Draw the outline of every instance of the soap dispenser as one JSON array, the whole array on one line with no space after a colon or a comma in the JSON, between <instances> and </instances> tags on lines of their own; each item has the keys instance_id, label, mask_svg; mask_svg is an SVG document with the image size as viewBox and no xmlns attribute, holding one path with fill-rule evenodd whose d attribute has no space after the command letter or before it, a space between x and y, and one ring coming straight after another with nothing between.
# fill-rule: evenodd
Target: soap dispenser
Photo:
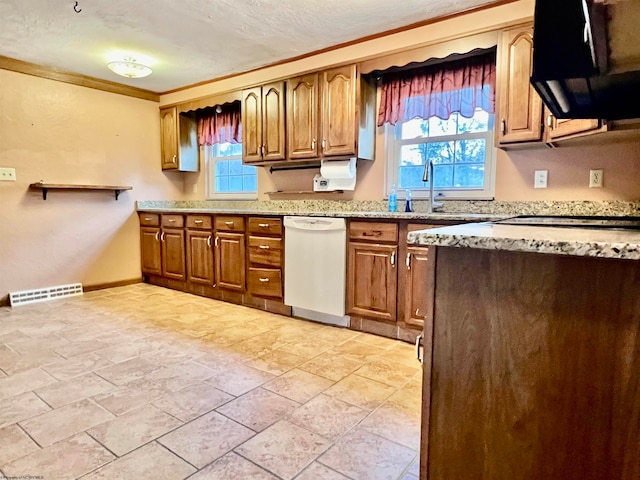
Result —
<instances>
[{"instance_id":1,"label":"soap dispenser","mask_svg":"<svg viewBox=\"0 0 640 480\"><path fill-rule=\"evenodd\" d=\"M388 199L388 208L389 212L396 212L397 210L397 196L395 184L393 184Z\"/></svg>"},{"instance_id":2,"label":"soap dispenser","mask_svg":"<svg viewBox=\"0 0 640 480\"><path fill-rule=\"evenodd\" d=\"M405 194L406 201L405 212L411 212L413 211L412 206L412 196L411 191L410 189L406 189Z\"/></svg>"}]
</instances>

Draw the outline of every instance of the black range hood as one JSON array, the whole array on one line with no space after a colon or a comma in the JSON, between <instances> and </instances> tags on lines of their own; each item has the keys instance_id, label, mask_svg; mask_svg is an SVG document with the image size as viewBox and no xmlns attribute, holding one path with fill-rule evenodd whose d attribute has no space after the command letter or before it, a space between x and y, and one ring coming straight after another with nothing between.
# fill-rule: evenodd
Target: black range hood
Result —
<instances>
[{"instance_id":1,"label":"black range hood","mask_svg":"<svg viewBox=\"0 0 640 480\"><path fill-rule=\"evenodd\" d=\"M553 114L558 118L592 118L612 120L640 118L640 62L640 43L636 41L640 24L635 23L640 13L640 2L635 0L536 0L533 46L533 67L531 82Z\"/></svg>"}]
</instances>

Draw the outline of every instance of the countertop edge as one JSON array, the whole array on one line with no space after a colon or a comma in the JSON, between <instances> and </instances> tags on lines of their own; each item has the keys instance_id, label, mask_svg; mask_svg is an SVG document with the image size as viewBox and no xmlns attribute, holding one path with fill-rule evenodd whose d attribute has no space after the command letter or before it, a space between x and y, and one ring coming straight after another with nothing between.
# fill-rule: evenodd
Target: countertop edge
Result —
<instances>
[{"instance_id":1,"label":"countertop edge","mask_svg":"<svg viewBox=\"0 0 640 480\"><path fill-rule=\"evenodd\" d=\"M489 236L480 232L473 234L473 228L486 229L491 223L465 224L465 229L470 233L459 233L455 227L445 227L432 230L421 230L408 233L407 240L410 245L465 248L548 254L627 260L640 260L640 233L628 233L629 242L582 239L580 235L607 235L607 231L594 231L586 228L564 229L549 227L540 227L540 238L528 238L518 235L519 230L528 227L514 226L504 229L505 233ZM555 232L560 236L569 238L551 238ZM615 232L616 235L624 237L624 232ZM526 232L530 235L533 230ZM571 239L572 234L575 238Z\"/></svg>"}]
</instances>

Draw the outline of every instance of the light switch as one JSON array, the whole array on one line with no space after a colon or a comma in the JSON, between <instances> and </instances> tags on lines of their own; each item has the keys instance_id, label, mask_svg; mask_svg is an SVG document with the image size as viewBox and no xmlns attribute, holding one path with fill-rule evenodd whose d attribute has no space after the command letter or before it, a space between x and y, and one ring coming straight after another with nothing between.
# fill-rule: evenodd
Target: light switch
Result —
<instances>
[{"instance_id":1,"label":"light switch","mask_svg":"<svg viewBox=\"0 0 640 480\"><path fill-rule=\"evenodd\" d=\"M547 170L536 170L534 173L534 188L547 188L547 184L548 172Z\"/></svg>"}]
</instances>

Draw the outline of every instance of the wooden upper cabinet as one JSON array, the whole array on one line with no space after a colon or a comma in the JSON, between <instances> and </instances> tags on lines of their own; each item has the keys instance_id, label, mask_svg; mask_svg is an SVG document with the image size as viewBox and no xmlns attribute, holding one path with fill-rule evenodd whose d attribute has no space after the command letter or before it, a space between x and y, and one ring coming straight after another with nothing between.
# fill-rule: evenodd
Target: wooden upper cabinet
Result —
<instances>
[{"instance_id":1,"label":"wooden upper cabinet","mask_svg":"<svg viewBox=\"0 0 640 480\"><path fill-rule=\"evenodd\" d=\"M532 36L533 30L531 26L521 26L502 31L500 43L500 61L497 90L499 94L499 102L497 124L497 146L513 143L538 141L542 140L542 103L541 99L530 84L530 77L532 69L533 40Z\"/></svg>"},{"instance_id":2,"label":"wooden upper cabinet","mask_svg":"<svg viewBox=\"0 0 640 480\"><path fill-rule=\"evenodd\" d=\"M193 112L179 114L176 106L160 109L161 146L162 170L175 170L195 172L199 170L199 148L197 142L197 121Z\"/></svg>"},{"instance_id":3,"label":"wooden upper cabinet","mask_svg":"<svg viewBox=\"0 0 640 480\"><path fill-rule=\"evenodd\" d=\"M263 159L267 161L284 160L286 144L285 139L285 83L281 81L262 86L262 115Z\"/></svg>"},{"instance_id":4,"label":"wooden upper cabinet","mask_svg":"<svg viewBox=\"0 0 640 480\"><path fill-rule=\"evenodd\" d=\"M545 138L547 142L551 142L571 137L580 136L591 133L594 133L606 130L606 125L601 121L597 119L559 119L554 116L550 112L546 111L546 131Z\"/></svg>"},{"instance_id":5,"label":"wooden upper cabinet","mask_svg":"<svg viewBox=\"0 0 640 480\"><path fill-rule=\"evenodd\" d=\"M321 147L323 156L352 156L357 154L357 140L356 129L358 125L357 112L358 98L356 65L350 65L325 71L322 74L321 90L322 94L322 133Z\"/></svg>"},{"instance_id":6,"label":"wooden upper cabinet","mask_svg":"<svg viewBox=\"0 0 640 480\"><path fill-rule=\"evenodd\" d=\"M285 160L285 89L284 82L280 81L243 91L242 110L243 134L243 161L248 164L269 161Z\"/></svg>"},{"instance_id":7,"label":"wooden upper cabinet","mask_svg":"<svg viewBox=\"0 0 640 480\"><path fill-rule=\"evenodd\" d=\"M162 170L171 169L178 169L178 134L177 107L171 107L160 110L161 140Z\"/></svg>"},{"instance_id":8,"label":"wooden upper cabinet","mask_svg":"<svg viewBox=\"0 0 640 480\"><path fill-rule=\"evenodd\" d=\"M262 154L261 150L262 142L262 111L261 86L255 88L243 91L242 110L241 116L242 120L243 137L242 141L243 155L243 162L249 163L262 161Z\"/></svg>"},{"instance_id":9,"label":"wooden upper cabinet","mask_svg":"<svg viewBox=\"0 0 640 480\"><path fill-rule=\"evenodd\" d=\"M288 158L293 160L298 159L309 159L318 158L319 154L318 136L319 132L318 117L318 105L319 91L318 74L312 74L287 80L286 89L286 107L287 141Z\"/></svg>"}]
</instances>

